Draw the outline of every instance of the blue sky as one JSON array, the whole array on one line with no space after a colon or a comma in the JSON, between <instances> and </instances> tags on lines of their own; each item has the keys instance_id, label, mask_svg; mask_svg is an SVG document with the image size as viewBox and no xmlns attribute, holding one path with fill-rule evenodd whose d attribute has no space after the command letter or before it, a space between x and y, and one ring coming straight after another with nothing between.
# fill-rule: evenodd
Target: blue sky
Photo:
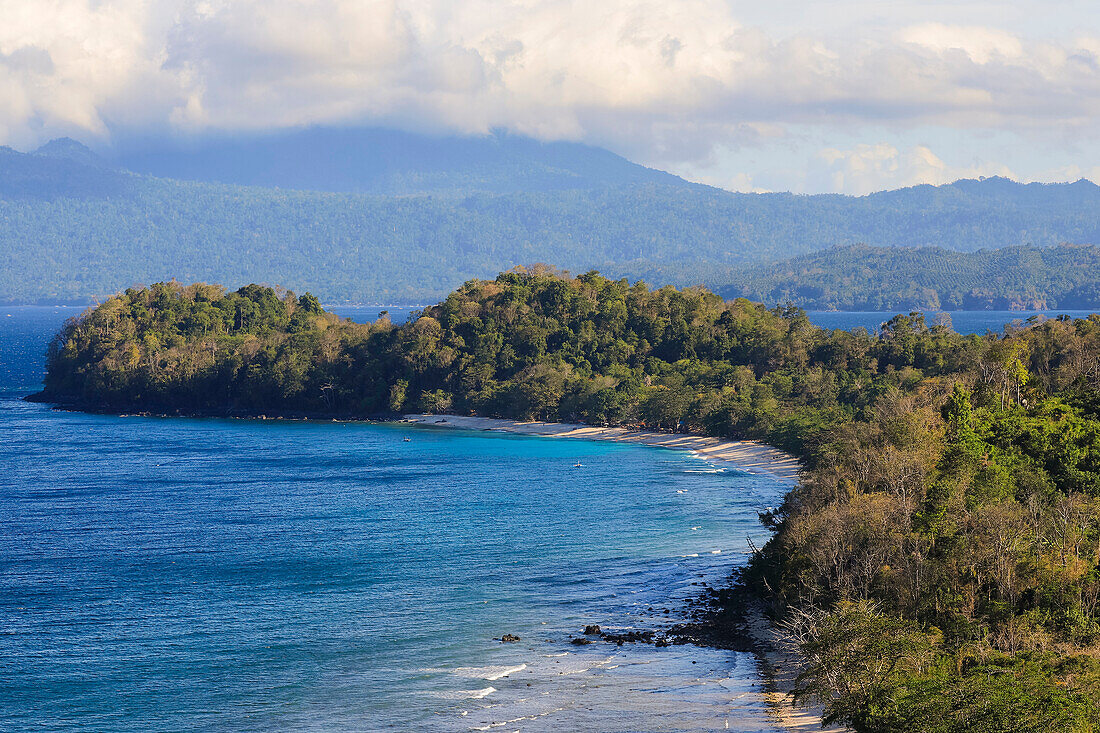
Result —
<instances>
[{"instance_id":1,"label":"blue sky","mask_svg":"<svg viewBox=\"0 0 1100 733\"><path fill-rule=\"evenodd\" d=\"M315 124L367 124L434 132L480 134L499 128L543 139L566 139L604 146L640 162L729 189L857 193L983 175L1006 175L1022 180L1100 180L1100 9L1087 2L961 2L669 0L88 0L0 0L0 142L23 150L61 134L103 147L137 136L189 136L222 131L262 131Z\"/></svg>"}]
</instances>

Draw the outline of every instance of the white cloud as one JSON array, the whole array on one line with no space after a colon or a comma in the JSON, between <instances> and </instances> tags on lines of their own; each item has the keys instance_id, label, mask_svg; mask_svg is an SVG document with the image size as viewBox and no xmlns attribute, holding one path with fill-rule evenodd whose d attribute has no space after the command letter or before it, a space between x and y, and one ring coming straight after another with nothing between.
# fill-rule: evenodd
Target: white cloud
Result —
<instances>
[{"instance_id":1,"label":"white cloud","mask_svg":"<svg viewBox=\"0 0 1100 733\"><path fill-rule=\"evenodd\" d=\"M723 174L719 175L704 173L693 175L689 179L701 183L739 193L770 193L772 190L756 185L752 174L745 172L736 172L731 174Z\"/></svg>"},{"instance_id":2,"label":"white cloud","mask_svg":"<svg viewBox=\"0 0 1100 733\"><path fill-rule=\"evenodd\" d=\"M132 124L157 123L174 95L173 83L160 70L166 24L157 25L145 4L136 0L99 3L58 0L38 0L34 2L0 0L0 100L0 133L7 142L25 142L58 132L106 135L105 116L109 112L126 118Z\"/></svg>"},{"instance_id":3,"label":"white cloud","mask_svg":"<svg viewBox=\"0 0 1100 733\"><path fill-rule=\"evenodd\" d=\"M1070 164L1046 169L1040 172L1033 178L1037 181L1054 182L1076 181L1083 178L1095 182L1100 182L1100 165L1086 166Z\"/></svg>"},{"instance_id":4,"label":"white cloud","mask_svg":"<svg viewBox=\"0 0 1100 733\"><path fill-rule=\"evenodd\" d=\"M1037 41L1007 30L946 23L909 24L889 30L853 25L845 32L807 27L780 36L742 23L725 0L376 0L0 0L0 142L25 145L62 133L82 137L147 132L260 129L323 123L373 123L434 130L482 132L501 127L542 138L573 139L604 145L651 164L704 167L717 146L752 146L783 137L790 125L849 131L862 125L999 129L1064 138L1096 137L1100 104L1100 35L1070 27L1076 38ZM873 149L841 151L827 173L850 190L892 177L922 181L956 170L911 149L893 154Z\"/></svg>"},{"instance_id":5,"label":"white cloud","mask_svg":"<svg viewBox=\"0 0 1100 733\"><path fill-rule=\"evenodd\" d=\"M961 52L978 64L986 64L996 60L1016 60L1024 55L1024 45L1018 37L1001 30L976 26L955 26L938 23L927 23L902 29L897 35L898 41L932 51L941 55L953 52Z\"/></svg>"},{"instance_id":6,"label":"white cloud","mask_svg":"<svg viewBox=\"0 0 1100 733\"><path fill-rule=\"evenodd\" d=\"M960 179L996 175L1015 178L1014 172L1002 165L981 162L965 166L949 166L927 146L918 145L902 150L889 143L881 142L876 144L861 144L846 150L827 148L818 152L819 167L812 170L811 175L823 179L810 184L817 189L860 195L888 189L925 184L939 185Z\"/></svg>"}]
</instances>

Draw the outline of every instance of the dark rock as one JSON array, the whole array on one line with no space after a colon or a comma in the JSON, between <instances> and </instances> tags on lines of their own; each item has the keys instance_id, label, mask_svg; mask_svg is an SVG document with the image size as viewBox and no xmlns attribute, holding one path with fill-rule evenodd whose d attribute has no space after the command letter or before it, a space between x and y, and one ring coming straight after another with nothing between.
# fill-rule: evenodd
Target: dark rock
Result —
<instances>
[{"instance_id":1,"label":"dark rock","mask_svg":"<svg viewBox=\"0 0 1100 733\"><path fill-rule=\"evenodd\" d=\"M500 639L501 642L509 643L516 642L520 641L520 637L512 634L504 634Z\"/></svg>"},{"instance_id":2,"label":"dark rock","mask_svg":"<svg viewBox=\"0 0 1100 733\"><path fill-rule=\"evenodd\" d=\"M593 642L587 638L579 637L577 638L571 638L570 643L577 645L587 645Z\"/></svg>"},{"instance_id":3,"label":"dark rock","mask_svg":"<svg viewBox=\"0 0 1100 733\"><path fill-rule=\"evenodd\" d=\"M601 634L601 638L605 641L612 643L621 644L625 642L630 643L651 643L655 635L653 631L629 631L621 633L605 633Z\"/></svg>"},{"instance_id":4,"label":"dark rock","mask_svg":"<svg viewBox=\"0 0 1100 733\"><path fill-rule=\"evenodd\" d=\"M601 635L601 629L599 625L591 624L593 625L586 625L583 633L586 635Z\"/></svg>"}]
</instances>

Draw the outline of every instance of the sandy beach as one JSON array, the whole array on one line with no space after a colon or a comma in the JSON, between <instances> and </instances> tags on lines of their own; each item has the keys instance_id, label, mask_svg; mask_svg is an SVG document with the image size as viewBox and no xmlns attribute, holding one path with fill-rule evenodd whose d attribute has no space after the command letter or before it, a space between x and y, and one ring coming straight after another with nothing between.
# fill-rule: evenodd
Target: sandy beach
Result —
<instances>
[{"instance_id":1,"label":"sandy beach","mask_svg":"<svg viewBox=\"0 0 1100 733\"><path fill-rule=\"evenodd\" d=\"M448 415L410 414L402 417L403 421L427 425L473 430L489 430L550 437L601 440L647 445L671 449L689 451L717 465L724 464L749 473L769 475L780 480L794 482L798 480L801 465L796 458L778 449L756 441L736 441L691 434L673 434L648 431L634 431L618 427L599 427L580 424L541 422L527 422L490 418Z\"/></svg>"}]
</instances>

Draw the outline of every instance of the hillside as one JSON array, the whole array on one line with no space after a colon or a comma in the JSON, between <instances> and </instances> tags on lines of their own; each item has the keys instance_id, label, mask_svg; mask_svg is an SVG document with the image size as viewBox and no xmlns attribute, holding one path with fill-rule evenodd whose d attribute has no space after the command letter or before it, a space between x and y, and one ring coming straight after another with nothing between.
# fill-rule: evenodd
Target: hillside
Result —
<instances>
[{"instance_id":1,"label":"hillside","mask_svg":"<svg viewBox=\"0 0 1100 733\"><path fill-rule=\"evenodd\" d=\"M542 170L536 190L405 195L319 192L157 178L121 170L71 141L59 141L31 155L0 149L0 302L87 302L135 284L175 277L238 284L255 281L309 289L327 301L417 302L440 297L468 277L483 277L516 264L551 261L577 273L596 267L616 277L719 287L738 282L748 268L842 245L933 247L962 251L1026 244L1100 243L1100 188L1088 182L1026 186L999 179L912 188L857 198L836 195L738 194L696 185L630 164L602 150L568 146L574 188L550 186ZM529 142L509 143L504 148L523 148ZM332 172L319 163L317 176Z\"/></svg>"},{"instance_id":2,"label":"hillside","mask_svg":"<svg viewBox=\"0 0 1100 733\"><path fill-rule=\"evenodd\" d=\"M750 269L735 276L734 282L717 290L726 297L743 297L770 303L794 302L809 309L832 310L881 310L1082 309L1100 306L1100 248L1093 246L1062 246L1050 248L1013 247L969 253L955 252L936 247L916 248L893 248L856 246L832 249Z\"/></svg>"}]
</instances>

